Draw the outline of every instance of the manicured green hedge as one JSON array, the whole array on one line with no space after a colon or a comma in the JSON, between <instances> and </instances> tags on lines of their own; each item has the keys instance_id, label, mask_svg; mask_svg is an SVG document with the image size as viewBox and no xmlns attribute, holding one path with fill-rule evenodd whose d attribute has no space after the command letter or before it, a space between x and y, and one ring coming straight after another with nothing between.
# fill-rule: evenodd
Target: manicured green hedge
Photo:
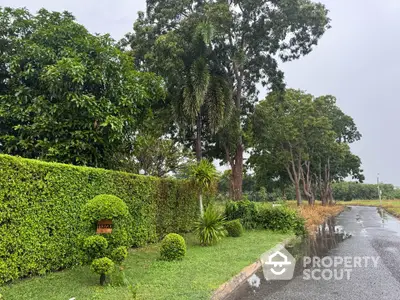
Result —
<instances>
[{"instance_id":1,"label":"manicured green hedge","mask_svg":"<svg viewBox=\"0 0 400 300\"><path fill-rule=\"evenodd\" d=\"M128 235L127 246L139 246L158 240L170 232L186 232L192 229L193 222L198 216L197 192L190 182L168 179L162 179L100 169L81 167L26 159L4 155L0 155L0 284L14 279L69 267L83 262L85 258L82 248L83 238L95 232L88 233L80 212L84 204L95 196L101 194L110 194L121 198L128 205L129 215L126 221Z\"/></svg>"}]
</instances>

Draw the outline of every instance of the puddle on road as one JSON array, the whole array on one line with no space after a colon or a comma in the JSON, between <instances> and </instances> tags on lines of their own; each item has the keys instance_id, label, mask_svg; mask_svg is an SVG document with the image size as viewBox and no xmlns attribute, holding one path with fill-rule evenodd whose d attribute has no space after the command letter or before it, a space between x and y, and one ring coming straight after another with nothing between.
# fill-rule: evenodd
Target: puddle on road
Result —
<instances>
[{"instance_id":1,"label":"puddle on road","mask_svg":"<svg viewBox=\"0 0 400 300\"><path fill-rule=\"evenodd\" d=\"M319 226L315 236L311 236L303 239L299 239L285 247L296 259L296 264L294 273L294 277L303 273L303 261L301 258L304 256L317 256L321 258L327 255L330 250L336 248L338 244L351 236L351 234L347 233L342 226L336 225L336 221L334 217L328 219L325 223ZM245 299L257 299L257 295L266 295L284 287L284 286L291 281L267 281L264 277L261 267L254 275L250 277L248 281L243 284L231 295L226 300Z\"/></svg>"}]
</instances>

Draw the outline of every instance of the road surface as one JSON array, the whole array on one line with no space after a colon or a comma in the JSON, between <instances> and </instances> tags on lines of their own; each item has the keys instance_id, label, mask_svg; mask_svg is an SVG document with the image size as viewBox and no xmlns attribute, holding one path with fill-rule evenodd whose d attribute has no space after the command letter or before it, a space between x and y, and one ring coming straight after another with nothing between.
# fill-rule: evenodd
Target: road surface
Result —
<instances>
[{"instance_id":1,"label":"road surface","mask_svg":"<svg viewBox=\"0 0 400 300\"><path fill-rule=\"evenodd\" d=\"M322 227L318 241L307 249L308 256L331 257L372 257L378 259L376 264L371 263L351 268L350 279L344 276L342 280L304 280L304 259L298 256L294 278L289 281L266 281L261 270L254 275L250 281L240 287L228 300L240 299L303 300L321 299L325 300L338 299L395 300L400 300L400 221L384 213L379 213L376 207L359 207L350 207L334 220L333 226ZM331 228L331 235L327 234L325 228ZM344 230L345 234L336 234Z\"/></svg>"}]
</instances>

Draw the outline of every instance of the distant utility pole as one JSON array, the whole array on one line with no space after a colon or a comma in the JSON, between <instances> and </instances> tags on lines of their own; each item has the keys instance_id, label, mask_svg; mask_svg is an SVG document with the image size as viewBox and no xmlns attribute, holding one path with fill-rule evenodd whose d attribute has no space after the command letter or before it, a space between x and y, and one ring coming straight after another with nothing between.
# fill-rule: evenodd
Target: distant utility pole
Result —
<instances>
[{"instance_id":1,"label":"distant utility pole","mask_svg":"<svg viewBox=\"0 0 400 300\"><path fill-rule=\"evenodd\" d=\"M381 193L379 183L379 172L377 175L377 183L378 193L380 204L381 208L382 206L381 197Z\"/></svg>"}]
</instances>

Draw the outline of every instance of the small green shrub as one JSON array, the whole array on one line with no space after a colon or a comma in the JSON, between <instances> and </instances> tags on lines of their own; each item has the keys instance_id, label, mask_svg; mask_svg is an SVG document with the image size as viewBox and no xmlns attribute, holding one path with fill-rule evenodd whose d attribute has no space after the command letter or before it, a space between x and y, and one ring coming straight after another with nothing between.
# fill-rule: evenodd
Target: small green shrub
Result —
<instances>
[{"instance_id":1,"label":"small green shrub","mask_svg":"<svg viewBox=\"0 0 400 300\"><path fill-rule=\"evenodd\" d=\"M111 253L111 258L116 264L120 265L125 260L128 255L128 252L127 247L123 246L121 246L119 247L114 249Z\"/></svg>"},{"instance_id":2,"label":"small green shrub","mask_svg":"<svg viewBox=\"0 0 400 300\"><path fill-rule=\"evenodd\" d=\"M224 227L225 222L225 218L211 205L209 205L204 213L204 216L200 217L199 221L195 222L195 231L200 241L200 244L204 246L208 246L213 244L219 241L222 237L226 236L226 231Z\"/></svg>"},{"instance_id":3,"label":"small green shrub","mask_svg":"<svg viewBox=\"0 0 400 300\"><path fill-rule=\"evenodd\" d=\"M170 261L177 260L181 260L186 254L186 244L184 238L180 235L175 233L171 233L167 235L166 235L162 241L160 251L160 255L162 260Z\"/></svg>"},{"instance_id":4,"label":"small green shrub","mask_svg":"<svg viewBox=\"0 0 400 300\"><path fill-rule=\"evenodd\" d=\"M90 236L85 239L83 244L83 248L84 250L88 255L91 260L98 258L103 257L108 246L108 242L105 237L98 235L94 235L96 236Z\"/></svg>"},{"instance_id":5,"label":"small green shrub","mask_svg":"<svg viewBox=\"0 0 400 300\"><path fill-rule=\"evenodd\" d=\"M109 274L113 271L114 267L114 262L110 259L106 257L94 259L90 267L91 271L95 273L100 275L100 285L104 285L105 280L105 276Z\"/></svg>"},{"instance_id":6,"label":"small green shrub","mask_svg":"<svg viewBox=\"0 0 400 300\"><path fill-rule=\"evenodd\" d=\"M98 195L92 199L87 202L83 209L83 219L88 221L92 223L96 223L101 220L111 220L128 216L128 208L124 201L116 196L103 194L104 195Z\"/></svg>"},{"instance_id":7,"label":"small green shrub","mask_svg":"<svg viewBox=\"0 0 400 300\"><path fill-rule=\"evenodd\" d=\"M257 227L257 223L255 219L258 212L258 208L256 203L248 200L244 200L242 201L227 201L225 209L225 216L227 220L233 220L240 219L243 226L247 229L253 229Z\"/></svg>"},{"instance_id":8,"label":"small green shrub","mask_svg":"<svg viewBox=\"0 0 400 300\"><path fill-rule=\"evenodd\" d=\"M228 236L233 237L238 237L242 235L244 230L242 224L241 224L239 219L234 220L228 221L227 221L224 226L227 232Z\"/></svg>"}]
</instances>

